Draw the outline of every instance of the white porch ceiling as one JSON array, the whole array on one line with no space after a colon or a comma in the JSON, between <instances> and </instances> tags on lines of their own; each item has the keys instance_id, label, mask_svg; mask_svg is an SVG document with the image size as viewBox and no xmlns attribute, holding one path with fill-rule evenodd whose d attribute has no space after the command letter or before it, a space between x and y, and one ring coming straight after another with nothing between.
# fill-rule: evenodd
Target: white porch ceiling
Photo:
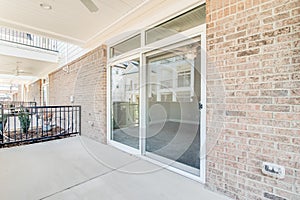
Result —
<instances>
[{"instance_id":1,"label":"white porch ceiling","mask_svg":"<svg viewBox=\"0 0 300 200\"><path fill-rule=\"evenodd\" d=\"M2 25L38 34L42 34L51 37L79 45L84 45L89 39L94 37L109 26L144 2L146 0L92 0L99 9L97 12L90 12L83 4L80 0L0 0L0 25ZM40 3L46 3L52 6L52 10L46 10L40 7Z\"/></svg>"},{"instance_id":2,"label":"white porch ceiling","mask_svg":"<svg viewBox=\"0 0 300 200\"><path fill-rule=\"evenodd\" d=\"M90 49L123 32L130 30L134 31L174 14L177 11L199 3L205 0L92 0L95 5L99 8L97 12L90 12L80 0L0 0L0 26L7 27L26 32L44 36L78 45ZM17 57L0 56L0 84L4 82L16 82L22 80L23 75L25 80L29 79L31 75L36 79L44 76L58 67L58 63L51 63L28 59ZM19 68L30 73L21 75L14 76L14 71L18 62L20 63ZM46 10L40 7L41 2L52 6L52 10ZM31 78L28 82L32 82ZM4 75L7 78L3 79Z\"/></svg>"},{"instance_id":3,"label":"white porch ceiling","mask_svg":"<svg viewBox=\"0 0 300 200\"><path fill-rule=\"evenodd\" d=\"M49 62L42 61L23 58L10 56L0 55L0 85L7 84L23 84L31 82L37 80L38 77L42 77L46 75L48 71L49 71L54 68L57 67L57 64ZM18 72L17 70L18 67Z\"/></svg>"},{"instance_id":4,"label":"white porch ceiling","mask_svg":"<svg viewBox=\"0 0 300 200\"><path fill-rule=\"evenodd\" d=\"M83 46L87 43L87 41L112 24L117 20L141 4L145 0L92 0L95 5L100 9L96 12L90 12L80 0L0 0L0 26L3 26L39 35L45 36L67 42ZM53 63L23 58L17 56L8 56L0 55L0 84L10 83L8 84L28 83L44 76L58 67L58 63ZM45 10L40 6L41 2L52 6L52 10ZM16 71L17 63L18 63L20 71L26 73L21 73L16 76Z\"/></svg>"},{"instance_id":5,"label":"white porch ceiling","mask_svg":"<svg viewBox=\"0 0 300 200\"><path fill-rule=\"evenodd\" d=\"M79 45L84 46L88 40L94 37L102 31L144 2L144 0L91 0L98 8L98 12L90 12L86 6L79 0L0 0L0 26L11 28L22 31L44 36ZM0 85L7 84L29 83L44 76L58 67L58 63L43 62L38 60L22 58L20 55L12 56L0 55ZM40 5L41 3L52 5L52 10L45 10ZM20 72L25 72L17 74L17 64Z\"/></svg>"}]
</instances>

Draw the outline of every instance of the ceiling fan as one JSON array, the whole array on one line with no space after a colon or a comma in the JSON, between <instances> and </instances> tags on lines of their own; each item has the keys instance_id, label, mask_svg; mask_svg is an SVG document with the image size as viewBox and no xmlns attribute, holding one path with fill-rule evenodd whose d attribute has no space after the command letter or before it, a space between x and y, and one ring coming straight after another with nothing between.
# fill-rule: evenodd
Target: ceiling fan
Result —
<instances>
[{"instance_id":1,"label":"ceiling fan","mask_svg":"<svg viewBox=\"0 0 300 200\"><path fill-rule=\"evenodd\" d=\"M14 73L15 76L26 75L30 75L33 73L29 72L25 72L27 71L21 69L17 66Z\"/></svg>"},{"instance_id":2,"label":"ceiling fan","mask_svg":"<svg viewBox=\"0 0 300 200\"><path fill-rule=\"evenodd\" d=\"M99 10L95 3L91 0L80 0L83 5L91 12L97 12Z\"/></svg>"},{"instance_id":3,"label":"ceiling fan","mask_svg":"<svg viewBox=\"0 0 300 200\"><path fill-rule=\"evenodd\" d=\"M32 74L31 72L26 72L26 71L22 69L21 70L19 66L21 62L16 62L16 68L13 70L4 70L2 71L1 69L0 74L8 75L19 76L33 75Z\"/></svg>"}]
</instances>

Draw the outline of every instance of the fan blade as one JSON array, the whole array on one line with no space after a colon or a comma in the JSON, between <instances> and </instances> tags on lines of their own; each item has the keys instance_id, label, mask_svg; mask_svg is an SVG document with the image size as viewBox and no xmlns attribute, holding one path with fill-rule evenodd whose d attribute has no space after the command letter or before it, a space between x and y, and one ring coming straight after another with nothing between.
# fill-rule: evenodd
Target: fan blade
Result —
<instances>
[{"instance_id":1,"label":"fan blade","mask_svg":"<svg viewBox=\"0 0 300 200\"><path fill-rule=\"evenodd\" d=\"M13 72L11 71L4 71L0 70L0 74L6 74L13 75Z\"/></svg>"},{"instance_id":2,"label":"fan blade","mask_svg":"<svg viewBox=\"0 0 300 200\"><path fill-rule=\"evenodd\" d=\"M20 71L16 73L15 76L31 76L34 74L30 72L20 72Z\"/></svg>"},{"instance_id":3,"label":"fan blade","mask_svg":"<svg viewBox=\"0 0 300 200\"><path fill-rule=\"evenodd\" d=\"M84 5L90 12L97 12L99 9L98 8L92 0L80 0Z\"/></svg>"}]
</instances>

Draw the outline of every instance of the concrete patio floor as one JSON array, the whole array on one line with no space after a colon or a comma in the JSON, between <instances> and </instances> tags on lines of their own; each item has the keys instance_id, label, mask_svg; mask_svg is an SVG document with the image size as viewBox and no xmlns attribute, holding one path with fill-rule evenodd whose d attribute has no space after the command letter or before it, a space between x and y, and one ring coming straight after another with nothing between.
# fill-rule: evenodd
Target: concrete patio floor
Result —
<instances>
[{"instance_id":1,"label":"concrete patio floor","mask_svg":"<svg viewBox=\"0 0 300 200\"><path fill-rule=\"evenodd\" d=\"M110 146L101 144L87 138L78 136L70 138L29 145L10 148L0 149L0 188L1 194L0 199L5 200L33 200L38 199L55 200L59 199L66 200L97 200L101 199L106 200L171 200L191 200L195 199L224 200L229 198L212 192L204 188L201 184L153 164L138 157L127 154Z\"/></svg>"}]
</instances>

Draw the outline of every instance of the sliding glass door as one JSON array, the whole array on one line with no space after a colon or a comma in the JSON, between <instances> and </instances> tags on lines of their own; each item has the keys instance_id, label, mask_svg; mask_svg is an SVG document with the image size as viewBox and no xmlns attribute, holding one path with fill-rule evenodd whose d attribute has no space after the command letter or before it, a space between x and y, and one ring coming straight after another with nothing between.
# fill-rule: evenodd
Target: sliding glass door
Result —
<instances>
[{"instance_id":1,"label":"sliding glass door","mask_svg":"<svg viewBox=\"0 0 300 200\"><path fill-rule=\"evenodd\" d=\"M108 108L109 112L108 125L109 134L108 143L130 153L140 155L156 163L169 166L173 170L190 177L205 182L205 120L206 116L205 105L205 97L206 93L205 82L201 75L205 77L205 71L206 59L205 55L206 43L205 4L201 4L188 10L184 10L176 16L161 23L126 36L122 39L116 38L109 44L108 73Z\"/></svg>"},{"instance_id":2,"label":"sliding glass door","mask_svg":"<svg viewBox=\"0 0 300 200\"><path fill-rule=\"evenodd\" d=\"M199 176L200 170L200 111L201 105L200 93L201 83L200 70L201 42L194 43L158 53L155 53L146 57L147 69L147 120L146 143L146 155L168 165L188 172Z\"/></svg>"},{"instance_id":3,"label":"sliding glass door","mask_svg":"<svg viewBox=\"0 0 300 200\"><path fill-rule=\"evenodd\" d=\"M138 150L143 154L162 163L198 176L200 175L200 125L201 93L201 44L200 37L177 44L175 48L169 47L161 51L156 50L147 53L139 59L133 59L123 62L118 62L110 67L111 106L111 132L110 139L118 144ZM143 106L145 108L141 116L139 112ZM140 128L142 124L146 124L146 128ZM146 79L140 79L143 73ZM145 63L145 67L140 65L141 62Z\"/></svg>"},{"instance_id":4,"label":"sliding glass door","mask_svg":"<svg viewBox=\"0 0 300 200\"><path fill-rule=\"evenodd\" d=\"M140 64L139 59L135 59L129 61L123 62L116 64L111 67L111 126L112 130L111 135L111 140L115 141L132 148L139 149L139 87L140 89L139 80L139 74Z\"/></svg>"}]
</instances>

